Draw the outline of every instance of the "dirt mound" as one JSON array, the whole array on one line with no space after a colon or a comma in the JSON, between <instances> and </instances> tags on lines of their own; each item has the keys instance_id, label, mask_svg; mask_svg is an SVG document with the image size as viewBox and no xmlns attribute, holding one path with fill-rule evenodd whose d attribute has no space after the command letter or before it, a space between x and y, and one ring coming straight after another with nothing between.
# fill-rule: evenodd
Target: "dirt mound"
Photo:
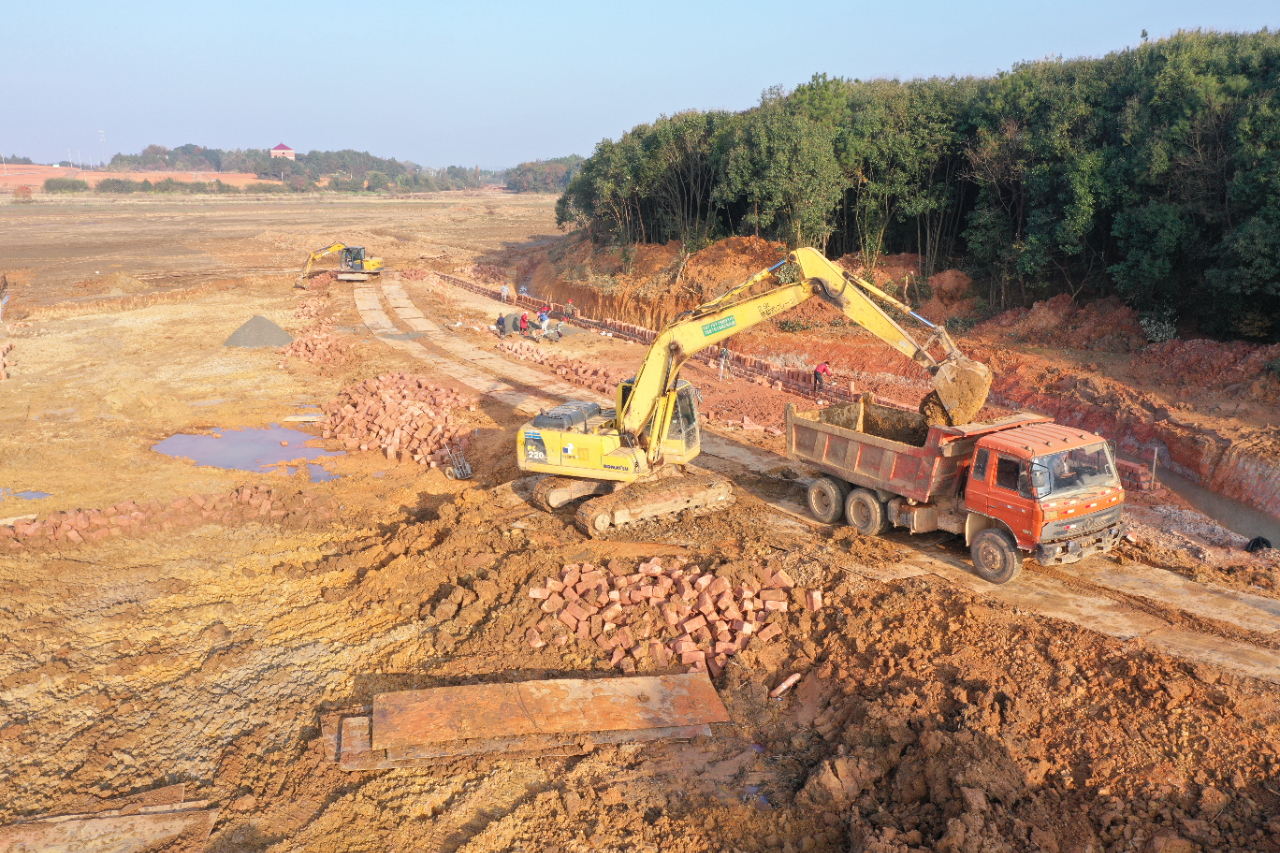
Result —
<instances>
[{"instance_id":1,"label":"dirt mound","mask_svg":"<svg viewBox=\"0 0 1280 853\"><path fill-rule=\"evenodd\" d=\"M1137 320L1137 313L1115 297L1108 297L1081 308L1066 294L1060 294L1050 299L1034 303L1031 309L1017 308L1005 312L975 327L975 333L1034 345L1113 352L1133 352L1147 345L1147 339Z\"/></svg>"},{"instance_id":2,"label":"dirt mound","mask_svg":"<svg viewBox=\"0 0 1280 853\"><path fill-rule=\"evenodd\" d=\"M932 288L935 298L944 305L952 305L963 300L968 296L972 281L970 277L961 271L953 269L934 274L927 283Z\"/></svg>"},{"instance_id":3,"label":"dirt mound","mask_svg":"<svg viewBox=\"0 0 1280 853\"><path fill-rule=\"evenodd\" d=\"M261 315L256 315L240 327L224 342L224 346L245 348L282 347L288 346L293 340L292 336L277 324Z\"/></svg>"},{"instance_id":4,"label":"dirt mound","mask_svg":"<svg viewBox=\"0 0 1280 853\"><path fill-rule=\"evenodd\" d=\"M637 246L625 253L615 247L597 249L588 241L566 240L546 252L543 258L521 272L520 282L528 284L534 297L563 304L571 299L586 316L610 318L659 329L679 313L702 303L752 275L773 265L785 255L785 246L753 237L733 237L716 243L681 260L679 243Z\"/></svg>"},{"instance_id":5,"label":"dirt mound","mask_svg":"<svg viewBox=\"0 0 1280 853\"><path fill-rule=\"evenodd\" d=\"M1245 393L1256 390L1258 398L1268 398L1274 401L1280 393L1280 377L1267 367L1280 359L1280 344L1268 346L1238 342L1226 343L1202 340L1175 340L1153 345L1133 360L1132 371L1141 381L1153 385L1193 386L1204 389L1224 389L1236 386L1235 390Z\"/></svg>"},{"instance_id":6,"label":"dirt mound","mask_svg":"<svg viewBox=\"0 0 1280 853\"><path fill-rule=\"evenodd\" d=\"M469 446L468 429L454 417L454 413L464 408L475 412L475 401L464 397L455 391L432 383L425 378L400 373L383 375L344 389L338 396L321 407L327 417L319 423L324 439L338 438L347 450L379 448L388 459L402 462L413 461L433 468L447 460L447 445L455 442L464 450Z\"/></svg>"}]
</instances>

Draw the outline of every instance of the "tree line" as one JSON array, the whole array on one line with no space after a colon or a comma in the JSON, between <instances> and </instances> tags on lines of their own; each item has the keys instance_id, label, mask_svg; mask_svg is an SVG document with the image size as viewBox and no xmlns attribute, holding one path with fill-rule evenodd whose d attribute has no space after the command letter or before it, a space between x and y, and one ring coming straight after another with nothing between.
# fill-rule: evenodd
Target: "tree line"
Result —
<instances>
[{"instance_id":1,"label":"tree line","mask_svg":"<svg viewBox=\"0 0 1280 853\"><path fill-rule=\"evenodd\" d=\"M1149 316L1192 323L1211 335L1280 341L1280 32L1252 33L1186 32L1097 58L1027 62L992 77L859 81L819 74L793 90L768 89L757 107L741 113L691 111L663 117L600 143L567 185L556 207L560 226L582 228L599 243L628 244L679 240L689 252L725 235L749 234L822 248L833 257L856 251L869 266L883 253L918 252L925 276L946 266L959 266L975 277L991 310L1065 292L1083 298L1116 293Z\"/></svg>"},{"instance_id":2,"label":"tree line","mask_svg":"<svg viewBox=\"0 0 1280 853\"><path fill-rule=\"evenodd\" d=\"M579 170L584 158L579 155L571 155L564 157L522 163L506 172L506 188L513 192L551 192L562 193Z\"/></svg>"},{"instance_id":3,"label":"tree line","mask_svg":"<svg viewBox=\"0 0 1280 853\"><path fill-rule=\"evenodd\" d=\"M383 158L355 150L296 152L295 159L271 157L268 149L218 149L189 144L170 149L159 145L149 145L139 154L116 154L106 169L120 172L175 171L252 173L263 179L278 180L291 191L307 191L322 188L338 191L439 191L481 187L485 183L502 182L503 172L455 166L439 169L423 167L412 162Z\"/></svg>"}]
</instances>

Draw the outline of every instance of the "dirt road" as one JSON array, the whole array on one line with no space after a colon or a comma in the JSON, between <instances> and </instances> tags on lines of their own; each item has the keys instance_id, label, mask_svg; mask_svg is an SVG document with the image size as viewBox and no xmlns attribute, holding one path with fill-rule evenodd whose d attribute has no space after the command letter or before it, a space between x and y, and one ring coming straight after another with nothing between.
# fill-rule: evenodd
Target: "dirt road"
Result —
<instances>
[{"instance_id":1,"label":"dirt road","mask_svg":"<svg viewBox=\"0 0 1280 853\"><path fill-rule=\"evenodd\" d=\"M152 513L140 534L0 550L0 823L101 810L175 783L222 808L207 848L214 851L817 850L1280 850L1277 688L1269 679L1275 597L1207 584L1132 560L1054 574L1026 573L1018 588L996 591L975 581L955 546L939 540L866 539L796 518L797 481L783 479L776 435L744 427L739 405L757 406L762 425L779 392L692 369L720 423L706 463L733 472L744 489L730 512L641 524L602 540L584 540L565 514L548 515L512 504L512 434L531 406L588 390L507 351L480 325L494 307L410 270L483 277L493 248L551 233L551 199L443 196L418 202L248 210L235 204L180 209L168 225L164 205L64 207L49 234L15 212L24 267L2 258L32 317L8 327L14 378L1 381L0 487L50 492L37 500L0 497L0 517L179 499L257 485L332 500L336 511L287 525L253 503L253 513ZM615 672L605 651L570 637L533 649L525 636L546 618L529 591L583 561L630 571L654 557L748 585L780 570L823 597L817 612L798 602L771 617L779 636L734 655L715 683L734 721L695 741L599 747L588 755L454 760L419 769L346 773L325 757L320 714L369 702L377 692L442 685ZM477 411L456 413L468 431L475 481L451 482L438 470L326 440L336 480L202 467L149 450L168 434L277 423L372 377L406 373L481 397ZM91 251L130 264L129 216L172 237L154 240L153 271L183 270L197 248L229 271L224 290L154 280L140 293L80 299L78 218L108 217L118 235ZM357 289L329 283L294 292L291 276L236 276L233 271L285 264L299 246L375 226L410 238L367 240L402 276ZM343 347L333 364L284 359L276 350L227 350L220 342L252 314L264 314L303 338L323 324ZM584 333L568 335L558 353L595 364L634 363L636 345ZM1256 650L1258 672L1167 639L1189 637ZM794 672L802 679L778 700L767 693Z\"/></svg>"}]
</instances>

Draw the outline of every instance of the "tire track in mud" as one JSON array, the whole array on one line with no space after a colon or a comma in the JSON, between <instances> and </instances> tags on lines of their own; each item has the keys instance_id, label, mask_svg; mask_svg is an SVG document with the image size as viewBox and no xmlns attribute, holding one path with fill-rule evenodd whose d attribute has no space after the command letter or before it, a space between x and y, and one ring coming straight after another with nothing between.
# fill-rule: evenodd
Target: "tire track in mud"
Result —
<instances>
[{"instance_id":1,"label":"tire track in mud","mask_svg":"<svg viewBox=\"0 0 1280 853\"><path fill-rule=\"evenodd\" d=\"M1225 620L1203 615L1212 607L1201 605L1199 614L1150 598L1057 570L1037 568L1038 579L1025 578L1012 588L990 587L967 571L932 557L911 546L903 546L918 553L912 575L923 570L978 593L1115 636L1140 637L1174 655L1232 669L1246 675L1280 684L1280 637L1237 628ZM458 339L422 315L397 280L382 282L382 293L401 320L412 329L431 335L431 341L489 376L500 375L553 392L563 399L593 399L606 405L612 402L583 388L563 383ZM751 478L763 476L789 464L785 458L729 440L704 430L704 455L711 457L701 466L733 475L740 486ZM365 288L361 313L370 329L384 329L380 337L398 332L378 303L372 288ZM799 503L758 488L750 491L765 503L812 526L817 526ZM883 580L897 575L897 570L877 568L862 573ZM433 364L446 372L460 368L427 353Z\"/></svg>"}]
</instances>

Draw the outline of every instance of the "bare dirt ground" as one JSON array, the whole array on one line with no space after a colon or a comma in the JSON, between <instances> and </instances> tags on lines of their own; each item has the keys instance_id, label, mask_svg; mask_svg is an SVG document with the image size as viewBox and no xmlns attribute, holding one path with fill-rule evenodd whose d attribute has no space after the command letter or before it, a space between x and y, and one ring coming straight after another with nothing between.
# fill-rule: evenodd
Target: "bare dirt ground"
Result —
<instances>
[{"instance_id":1,"label":"bare dirt ground","mask_svg":"<svg viewBox=\"0 0 1280 853\"><path fill-rule=\"evenodd\" d=\"M945 540L867 539L803 523L777 506L798 488L772 471L743 476L732 511L649 523L592 542L572 528L571 515L497 509L517 474L510 450L522 413L441 371L457 352L401 323L395 333L440 361L417 359L369 332L348 285L317 278L305 292L290 286L306 251L339 238L385 258L414 305L459 342L498 354L498 340L482 326L493 304L446 287L421 270L473 277L530 272L488 265L554 237L550 199L478 192L390 202L98 201L0 207L7 240L0 261L15 295L6 314L11 379L0 380L0 488L49 492L40 500L0 497L0 518L157 503L257 486L330 500L336 510L284 525L271 515L152 516L139 534L0 549L0 823L110 808L122 798L177 783L222 807L209 850L404 850L1163 851L1280 849L1277 686L1143 641L1040 615L1031 596L1017 604L912 565L964 557ZM654 556L694 564L740 583L783 568L801 585L824 591L824 609L778 612L779 640L746 648L715 681L734 721L693 742L600 747L585 757L465 759L417 769L347 773L325 758L318 715L392 689L611 672L606 653L575 641L532 649L523 636L545 616L527 592L567 564L588 560L636 565ZM476 411L456 414L472 432L473 482L451 482L438 470L358 449L324 463L338 480L200 467L149 449L168 434L279 423L372 376L404 372L482 399ZM1171 569L1191 584L1237 576L1212 560L1213 532L1202 516L1170 517L1154 502L1141 518L1168 567L1137 547L1093 570ZM765 431L791 396L696 366L689 372L724 438L776 452L781 440ZM255 313L305 336L322 324L341 346L341 357L319 364L221 343ZM1212 637L1274 648L1266 630L1188 613L1133 591L1117 604ZM559 356L599 366L635 363L637 345L581 332L556 345ZM1055 580L1087 596L1099 588L1085 575ZM792 672L803 679L779 700L766 694ZM1275 566L1248 564L1261 582ZM547 389L507 379L532 396ZM509 362L557 375L511 354ZM1180 524L1190 546L1168 536Z\"/></svg>"}]
</instances>

